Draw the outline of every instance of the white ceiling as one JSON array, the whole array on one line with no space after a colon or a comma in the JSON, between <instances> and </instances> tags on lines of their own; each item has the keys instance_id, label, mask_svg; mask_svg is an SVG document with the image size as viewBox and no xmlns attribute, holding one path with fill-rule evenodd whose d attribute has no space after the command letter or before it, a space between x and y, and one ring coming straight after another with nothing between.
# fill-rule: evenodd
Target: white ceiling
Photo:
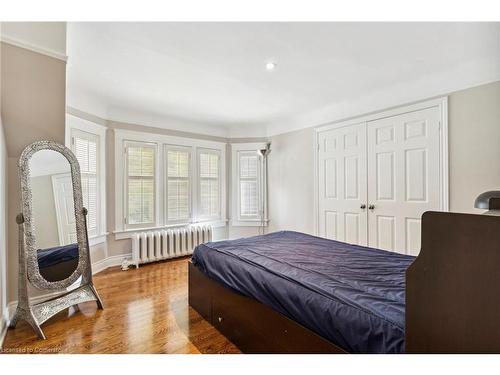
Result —
<instances>
[{"instance_id":1,"label":"white ceiling","mask_svg":"<svg viewBox=\"0 0 500 375\"><path fill-rule=\"evenodd\" d=\"M500 78L500 28L498 23L68 23L68 105L109 119L222 136L264 136L315 125L445 93ZM272 72L265 71L265 63L270 60L278 62L276 70Z\"/></svg>"}]
</instances>

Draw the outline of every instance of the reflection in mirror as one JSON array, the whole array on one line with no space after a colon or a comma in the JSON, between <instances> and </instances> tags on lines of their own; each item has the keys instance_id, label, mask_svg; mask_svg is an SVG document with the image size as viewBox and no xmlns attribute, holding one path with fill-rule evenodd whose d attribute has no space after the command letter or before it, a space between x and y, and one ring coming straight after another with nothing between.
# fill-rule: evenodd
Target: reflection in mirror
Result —
<instances>
[{"instance_id":1,"label":"reflection in mirror","mask_svg":"<svg viewBox=\"0 0 500 375\"><path fill-rule=\"evenodd\" d=\"M78 251L71 171L69 161L61 153L51 150L42 150L35 152L30 160L30 180L32 195L32 220L40 274L48 281L57 281L66 279L74 272L78 265Z\"/></svg>"}]
</instances>

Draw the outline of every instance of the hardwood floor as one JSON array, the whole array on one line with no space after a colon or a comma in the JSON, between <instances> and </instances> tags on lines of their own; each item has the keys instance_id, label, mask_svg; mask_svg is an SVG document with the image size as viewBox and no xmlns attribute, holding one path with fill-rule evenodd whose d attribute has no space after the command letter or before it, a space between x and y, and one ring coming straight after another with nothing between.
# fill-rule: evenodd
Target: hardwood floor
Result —
<instances>
[{"instance_id":1,"label":"hardwood floor","mask_svg":"<svg viewBox=\"0 0 500 375\"><path fill-rule=\"evenodd\" d=\"M188 264L186 258L146 265L123 272L117 267L106 270L94 276L94 282L104 304L104 310L97 310L95 302L85 303L65 310L42 325L47 340L38 340L31 327L25 321L20 321L15 329L9 329L4 342L3 352L21 353L25 352L56 353L241 353L238 349L195 311L188 306L187 294L188 290L187 274Z\"/></svg>"}]
</instances>

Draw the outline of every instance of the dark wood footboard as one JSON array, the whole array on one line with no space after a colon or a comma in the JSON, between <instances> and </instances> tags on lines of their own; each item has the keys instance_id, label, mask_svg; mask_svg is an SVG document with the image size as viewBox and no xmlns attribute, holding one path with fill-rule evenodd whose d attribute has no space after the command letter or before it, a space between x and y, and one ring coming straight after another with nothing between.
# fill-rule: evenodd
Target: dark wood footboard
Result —
<instances>
[{"instance_id":1,"label":"dark wood footboard","mask_svg":"<svg viewBox=\"0 0 500 375\"><path fill-rule=\"evenodd\" d=\"M342 349L299 324L255 300L237 293L210 279L189 262L189 305L228 338L245 353L346 353Z\"/></svg>"},{"instance_id":2,"label":"dark wood footboard","mask_svg":"<svg viewBox=\"0 0 500 375\"><path fill-rule=\"evenodd\" d=\"M420 254L415 261L408 269L406 275L406 352L411 353L500 353L500 217L494 216L433 212L426 212L422 219L422 245Z\"/></svg>"}]
</instances>

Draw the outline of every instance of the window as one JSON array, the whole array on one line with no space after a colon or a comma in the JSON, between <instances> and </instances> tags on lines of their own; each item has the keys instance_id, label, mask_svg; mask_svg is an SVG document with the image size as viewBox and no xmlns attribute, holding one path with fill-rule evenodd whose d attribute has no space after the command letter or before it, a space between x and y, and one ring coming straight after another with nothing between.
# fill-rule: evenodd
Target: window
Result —
<instances>
[{"instance_id":1,"label":"window","mask_svg":"<svg viewBox=\"0 0 500 375\"><path fill-rule=\"evenodd\" d=\"M190 171L190 149L185 147L165 146L166 164L166 188L167 222L168 224L189 222L191 218L190 199L191 194Z\"/></svg>"},{"instance_id":2,"label":"window","mask_svg":"<svg viewBox=\"0 0 500 375\"><path fill-rule=\"evenodd\" d=\"M221 215L220 188L220 153L215 150L200 149L198 152L198 166L199 186L198 219L200 220L219 219Z\"/></svg>"},{"instance_id":3,"label":"window","mask_svg":"<svg viewBox=\"0 0 500 375\"><path fill-rule=\"evenodd\" d=\"M127 142L125 147L126 159L126 182L125 186L126 192L126 208L127 206L125 221L128 226L152 226L155 222L155 159L156 149L155 145L143 143Z\"/></svg>"},{"instance_id":4,"label":"window","mask_svg":"<svg viewBox=\"0 0 500 375\"><path fill-rule=\"evenodd\" d=\"M106 126L77 117L73 115L67 114L66 119L66 127L65 142L68 148L72 150L80 164L82 186L83 204L88 210L87 221L90 247L106 241L106 169L105 158L106 152L105 148L106 144Z\"/></svg>"},{"instance_id":5,"label":"window","mask_svg":"<svg viewBox=\"0 0 500 375\"><path fill-rule=\"evenodd\" d=\"M238 151L239 175L239 210L241 219L248 218L259 218L259 170L258 166L259 162L259 158L255 151Z\"/></svg>"},{"instance_id":6,"label":"window","mask_svg":"<svg viewBox=\"0 0 500 375\"><path fill-rule=\"evenodd\" d=\"M134 233L144 229L178 227L197 222L209 223L215 227L226 226L226 171L225 167L226 143L213 141L120 129L114 129L114 145L123 145L115 148L115 179L116 191L115 220L116 226L114 230L116 239L130 238Z\"/></svg>"},{"instance_id":7,"label":"window","mask_svg":"<svg viewBox=\"0 0 500 375\"><path fill-rule=\"evenodd\" d=\"M265 180L266 176L262 157L258 154L258 150L266 147L266 144L256 143L237 143L231 145L232 153L232 205L232 211L231 226L256 226L267 225L267 216L266 187Z\"/></svg>"},{"instance_id":8,"label":"window","mask_svg":"<svg viewBox=\"0 0 500 375\"><path fill-rule=\"evenodd\" d=\"M93 134L73 129L72 134L72 149L80 165L83 202L84 207L88 209L87 222L88 232L90 237L95 236L99 233L99 176L99 161L100 157L99 152L99 137Z\"/></svg>"}]
</instances>

